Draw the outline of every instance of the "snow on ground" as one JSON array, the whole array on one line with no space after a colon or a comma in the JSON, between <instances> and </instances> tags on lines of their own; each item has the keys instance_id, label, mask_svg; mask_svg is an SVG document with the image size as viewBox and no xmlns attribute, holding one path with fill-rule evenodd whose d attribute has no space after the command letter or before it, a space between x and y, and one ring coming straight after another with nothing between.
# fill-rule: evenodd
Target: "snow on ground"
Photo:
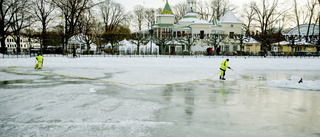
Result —
<instances>
[{"instance_id":1,"label":"snow on ground","mask_svg":"<svg viewBox=\"0 0 320 137\"><path fill-rule=\"evenodd\" d=\"M319 102L320 58L258 58L230 57L229 65L234 71L227 70L226 81L219 81L219 70L221 62L227 57L178 57L172 56L144 57L83 57L79 58L55 57L48 57L44 56L44 70L34 70L35 58L10 58L0 59L0 136L214 136L282 136L315 136L320 134L319 115L320 115ZM292 80L293 76L302 77L304 81L301 85ZM288 90L293 92L282 92Z\"/></svg>"},{"instance_id":2,"label":"snow on ground","mask_svg":"<svg viewBox=\"0 0 320 137\"><path fill-rule=\"evenodd\" d=\"M75 59L62 57L45 57L44 66L45 67L40 73L47 70L53 70L55 74L89 78L93 78L119 83L132 85L149 84L160 84L181 83L191 81L195 81L203 79L207 79L214 75L213 80L216 80L218 76L220 63L227 58L220 57L212 58L205 57L199 58L189 57L185 58L179 57L179 58L157 57L159 58L151 57L147 58L137 57L133 58L121 57L120 58L114 57L109 57L105 58L101 57L85 58L79 58ZM320 63L318 58L315 59L311 58L294 59L280 58L249 58L239 57L237 58L230 58L229 66L231 66L234 72L228 70L226 74L233 75L239 73L243 70L260 70L269 71L273 70L280 71L305 71L320 70ZM289 84L288 81L290 77L283 80L269 81L268 85L276 87L308 89L311 90L319 90L318 82L317 79L305 79L304 84ZM10 59L3 59L0 67L20 66L18 69L32 68L35 63L33 58L14 58ZM137 86L140 88L148 88L148 86ZM9 75L3 79L11 79ZM33 74L38 72L32 70ZM244 76L248 74L240 74Z\"/></svg>"},{"instance_id":3,"label":"snow on ground","mask_svg":"<svg viewBox=\"0 0 320 137\"><path fill-rule=\"evenodd\" d=\"M297 76L293 76L289 78L291 79L285 80L287 79L281 80L277 80L269 81L266 83L270 86L282 88L290 88L295 89L312 90L320 90L320 80L303 80L303 82L301 83L299 83L299 80L302 78Z\"/></svg>"}]
</instances>

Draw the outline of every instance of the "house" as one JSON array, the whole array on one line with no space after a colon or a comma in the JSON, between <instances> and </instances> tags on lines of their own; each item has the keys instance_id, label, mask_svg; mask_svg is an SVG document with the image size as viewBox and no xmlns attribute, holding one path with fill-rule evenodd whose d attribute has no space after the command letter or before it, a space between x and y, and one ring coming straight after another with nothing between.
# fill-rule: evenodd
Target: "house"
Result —
<instances>
[{"instance_id":1,"label":"house","mask_svg":"<svg viewBox=\"0 0 320 137\"><path fill-rule=\"evenodd\" d=\"M309 30L308 39L306 38L308 31L308 24L303 24L292 29L286 34L284 34L286 41L276 42L278 43L273 43L272 46L271 52L281 52L287 55L293 55L297 52L304 52L313 53L317 52L317 44L315 44L319 41L313 36L319 36L319 25L317 24L311 24ZM294 45L292 45L292 38L294 38Z\"/></svg>"},{"instance_id":2,"label":"house","mask_svg":"<svg viewBox=\"0 0 320 137\"><path fill-rule=\"evenodd\" d=\"M316 46L313 44L306 42L304 41L306 40L301 40L297 39L299 40L295 40L295 44L292 48L292 44L290 42L286 41L282 41L277 43L273 43L272 46L271 52L280 52L285 54L286 55L292 55L296 52L316 52L317 50Z\"/></svg>"},{"instance_id":3,"label":"house","mask_svg":"<svg viewBox=\"0 0 320 137\"><path fill-rule=\"evenodd\" d=\"M40 43L38 39L30 39L30 43L28 37L20 36L20 48L21 52L25 52L26 53L30 51L30 49L40 49ZM7 50L8 53L17 53L17 48L18 48L16 43L16 39L15 36L12 36L10 35L6 37L5 42L5 43Z\"/></svg>"},{"instance_id":4,"label":"house","mask_svg":"<svg viewBox=\"0 0 320 137\"><path fill-rule=\"evenodd\" d=\"M195 41L191 48L191 52L205 52L207 48L214 46L209 44L203 40L203 36L210 36L214 34L229 35L224 41L220 43L221 51L224 52L230 52L242 50L240 48L240 43L239 39L234 39L234 36L242 34L241 28L242 24L239 20L229 9L219 22L216 18L209 22L205 20L200 19L199 15L197 13L197 0L187 0L187 12L175 25L174 20L175 18L173 13L167 0L166 4L161 14L157 15L156 22L152 29L156 37L162 37L166 35L170 35L174 37L174 41L182 37L192 37L192 41ZM187 46L180 42L175 42L178 44L169 44L167 48L166 48L169 53L187 51Z\"/></svg>"},{"instance_id":5,"label":"house","mask_svg":"<svg viewBox=\"0 0 320 137\"><path fill-rule=\"evenodd\" d=\"M251 37L244 37L243 42L244 52L245 52L250 55L256 55L261 49L261 42L258 41Z\"/></svg>"},{"instance_id":6,"label":"house","mask_svg":"<svg viewBox=\"0 0 320 137\"><path fill-rule=\"evenodd\" d=\"M90 46L89 47L89 51L91 54L97 51L97 45L90 40L86 35L82 34L78 34L73 36L68 40L68 44L67 48L68 52L72 52L74 47L75 49L76 47L76 53L86 53L88 48L87 44L88 42Z\"/></svg>"}]
</instances>

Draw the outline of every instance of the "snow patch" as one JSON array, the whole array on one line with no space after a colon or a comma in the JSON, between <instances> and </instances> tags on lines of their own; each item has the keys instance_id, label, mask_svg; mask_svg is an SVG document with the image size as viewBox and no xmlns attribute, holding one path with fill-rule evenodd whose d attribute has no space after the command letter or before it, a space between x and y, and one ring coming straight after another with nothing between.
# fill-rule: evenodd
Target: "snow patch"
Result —
<instances>
[{"instance_id":1,"label":"snow patch","mask_svg":"<svg viewBox=\"0 0 320 137\"><path fill-rule=\"evenodd\" d=\"M278 80L268 81L267 83L269 86L283 88L299 89L306 90L316 90L316 91L320 90L320 80L313 80L315 81L309 80L303 80L303 82L301 83L298 82L301 80L301 77L297 76L291 76L289 80Z\"/></svg>"}]
</instances>

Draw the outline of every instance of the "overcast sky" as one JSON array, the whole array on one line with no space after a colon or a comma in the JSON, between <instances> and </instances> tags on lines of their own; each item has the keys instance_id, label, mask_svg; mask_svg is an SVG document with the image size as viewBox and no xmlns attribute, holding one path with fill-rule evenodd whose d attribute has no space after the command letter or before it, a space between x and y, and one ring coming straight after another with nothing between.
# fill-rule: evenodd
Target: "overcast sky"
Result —
<instances>
[{"instance_id":1,"label":"overcast sky","mask_svg":"<svg viewBox=\"0 0 320 137\"><path fill-rule=\"evenodd\" d=\"M132 12L135 5L142 5L146 8L156 8L154 9L160 8L164 8L166 1L167 0L112 0L115 2L119 3L123 5L125 9L125 12ZM242 21L241 18L241 14L243 11L243 5L246 4L250 3L252 1L256 1L260 4L262 0L229 0L230 3L237 7L238 8L234 11L233 12L236 16L238 18ZM170 4L171 8L178 3L185 2L188 0L168 0L169 4ZM283 7L282 5L282 8L287 8L292 6L293 0L279 0L280 3L286 2L285 6L289 6L287 7ZM307 2L307 0L297 0L300 6L305 5ZM200 2L206 1L210 3L211 0L197 0L198 4ZM274 0L269 0L270 3L274 2L272 1ZM105 1L103 0L96 0L99 1ZM129 27L132 29L134 28ZM288 27L287 25L286 27Z\"/></svg>"},{"instance_id":2,"label":"overcast sky","mask_svg":"<svg viewBox=\"0 0 320 137\"><path fill-rule=\"evenodd\" d=\"M125 7L126 11L126 12L131 11L132 11L134 6L137 5L142 5L147 8L163 8L165 6L166 0L115 0L115 2L120 3ZM228 0L232 3L237 6L242 7L243 4L246 3L250 2L252 0ZM186 2L188 0L168 0L169 3L171 7L178 3L182 2ZM197 0L198 2L203 1L212 1L210 0Z\"/></svg>"}]
</instances>

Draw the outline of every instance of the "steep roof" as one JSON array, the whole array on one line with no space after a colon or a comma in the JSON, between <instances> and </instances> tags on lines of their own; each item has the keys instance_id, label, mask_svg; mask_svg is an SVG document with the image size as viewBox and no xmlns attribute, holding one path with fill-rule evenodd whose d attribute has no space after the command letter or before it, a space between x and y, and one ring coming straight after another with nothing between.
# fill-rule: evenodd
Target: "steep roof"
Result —
<instances>
[{"instance_id":1,"label":"steep roof","mask_svg":"<svg viewBox=\"0 0 320 137\"><path fill-rule=\"evenodd\" d=\"M229 23L242 24L242 22L240 22L238 18L237 18L229 9L221 19L219 22L219 24L222 23Z\"/></svg>"},{"instance_id":2,"label":"steep roof","mask_svg":"<svg viewBox=\"0 0 320 137\"><path fill-rule=\"evenodd\" d=\"M167 1L165 6L161 14L173 14L173 13L169 4L168 1Z\"/></svg>"}]
</instances>

